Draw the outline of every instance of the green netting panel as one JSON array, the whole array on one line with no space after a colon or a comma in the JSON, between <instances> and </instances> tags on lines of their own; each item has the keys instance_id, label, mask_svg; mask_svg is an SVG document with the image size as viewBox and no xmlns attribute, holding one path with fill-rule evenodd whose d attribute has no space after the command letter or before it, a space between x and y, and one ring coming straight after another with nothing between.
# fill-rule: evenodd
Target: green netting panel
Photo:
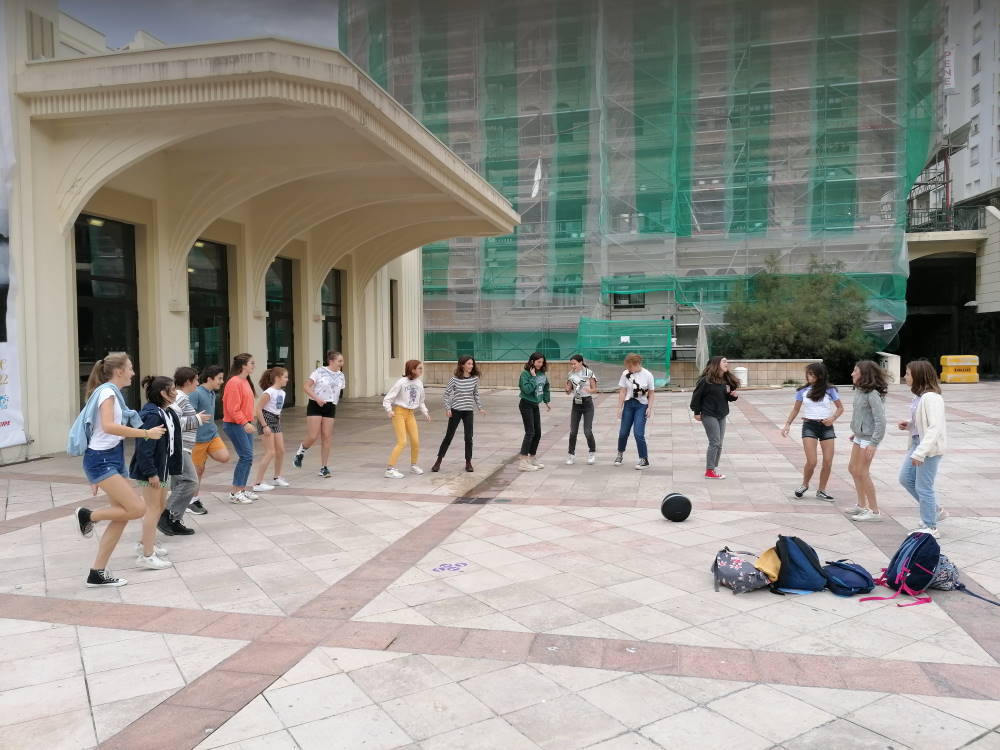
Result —
<instances>
[{"instance_id":1,"label":"green netting panel","mask_svg":"<svg viewBox=\"0 0 1000 750\"><path fill-rule=\"evenodd\" d=\"M379 0L369 6L368 19L368 64L367 69L371 77L383 88L387 87L388 77L386 54L387 35L386 22L386 0Z\"/></svg>"},{"instance_id":2,"label":"green netting panel","mask_svg":"<svg viewBox=\"0 0 1000 750\"><path fill-rule=\"evenodd\" d=\"M900 105L903 127L903 147L899 152L897 200L902 203L929 158L934 126L934 83L937 67L934 29L937 4L934 0L910 0L899 4L897 24L901 38L897 54L897 64L899 72L897 99ZM897 212L897 225L904 228L906 219L905 211L901 210ZM905 250L901 254L905 263Z\"/></svg>"},{"instance_id":3,"label":"green netting panel","mask_svg":"<svg viewBox=\"0 0 1000 750\"><path fill-rule=\"evenodd\" d=\"M532 332L499 330L487 332L452 331L426 331L424 337L424 357L428 360L451 360L468 353L481 361L526 361L529 355L536 351L543 353L550 361L565 360L578 351L577 330L544 330Z\"/></svg>"},{"instance_id":4,"label":"green netting panel","mask_svg":"<svg viewBox=\"0 0 1000 750\"><path fill-rule=\"evenodd\" d=\"M422 255L423 283L423 290L425 295L441 295L447 293L449 286L448 274L450 245L446 242L424 245Z\"/></svg>"},{"instance_id":5,"label":"green netting panel","mask_svg":"<svg viewBox=\"0 0 1000 750\"><path fill-rule=\"evenodd\" d=\"M628 353L637 353L643 357L644 366L656 375L659 384L669 383L670 364L672 345L672 327L669 320L604 320L588 318L580 318L578 332L578 344L580 351L588 361L610 364L621 364Z\"/></svg>"}]
</instances>

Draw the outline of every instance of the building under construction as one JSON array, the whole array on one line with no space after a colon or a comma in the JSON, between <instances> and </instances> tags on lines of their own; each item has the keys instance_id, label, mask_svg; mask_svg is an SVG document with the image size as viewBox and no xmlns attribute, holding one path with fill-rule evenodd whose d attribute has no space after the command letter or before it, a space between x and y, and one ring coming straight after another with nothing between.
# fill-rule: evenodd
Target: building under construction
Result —
<instances>
[{"instance_id":1,"label":"building under construction","mask_svg":"<svg viewBox=\"0 0 1000 750\"><path fill-rule=\"evenodd\" d=\"M772 260L783 273L805 273L814 262L837 265L871 294L870 330L888 341L905 318L904 198L928 155L934 105L936 3L931 0L699 0L340 0L340 46L431 130L508 198L524 222L514 234L501 238L456 240L423 248L425 358L441 360L472 352L481 360L522 359L535 349L563 359L577 350L597 360L619 360L626 349L644 351L669 375L669 359L693 357L699 320L720 324L726 301Z\"/></svg>"}]
</instances>

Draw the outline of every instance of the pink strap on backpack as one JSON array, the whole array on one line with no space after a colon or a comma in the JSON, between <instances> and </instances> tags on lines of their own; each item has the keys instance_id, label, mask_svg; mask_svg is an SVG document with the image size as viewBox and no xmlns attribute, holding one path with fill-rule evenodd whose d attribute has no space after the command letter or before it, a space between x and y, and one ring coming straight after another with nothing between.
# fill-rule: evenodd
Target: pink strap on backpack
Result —
<instances>
[{"instance_id":1,"label":"pink strap on backpack","mask_svg":"<svg viewBox=\"0 0 1000 750\"><path fill-rule=\"evenodd\" d=\"M897 603L896 607L908 607L932 602L932 598L928 595L920 596L925 592L915 592L903 582L900 582L900 586L891 597L866 597L859 600L861 602L876 600L883 601L891 600L896 598L902 593L908 594L916 600L909 603ZM875 583L878 585L888 586L886 575L886 569L882 569L883 574ZM900 571L898 580L903 579L907 571Z\"/></svg>"}]
</instances>

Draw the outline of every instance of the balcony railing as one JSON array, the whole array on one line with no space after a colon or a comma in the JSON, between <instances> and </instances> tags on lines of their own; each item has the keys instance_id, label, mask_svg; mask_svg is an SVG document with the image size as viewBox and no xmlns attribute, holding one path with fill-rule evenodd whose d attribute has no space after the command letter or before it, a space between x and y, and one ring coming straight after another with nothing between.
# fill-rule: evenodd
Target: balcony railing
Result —
<instances>
[{"instance_id":1,"label":"balcony railing","mask_svg":"<svg viewBox=\"0 0 1000 750\"><path fill-rule=\"evenodd\" d=\"M959 206L948 209L944 208L926 209L908 209L906 232L924 232L978 230L985 228L985 206Z\"/></svg>"}]
</instances>

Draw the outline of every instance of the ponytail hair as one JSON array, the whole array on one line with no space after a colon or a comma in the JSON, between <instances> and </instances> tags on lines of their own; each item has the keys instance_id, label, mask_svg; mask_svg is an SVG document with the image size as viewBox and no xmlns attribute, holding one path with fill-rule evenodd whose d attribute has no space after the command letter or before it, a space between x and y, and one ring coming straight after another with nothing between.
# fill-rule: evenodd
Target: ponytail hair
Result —
<instances>
[{"instance_id":1,"label":"ponytail hair","mask_svg":"<svg viewBox=\"0 0 1000 750\"><path fill-rule=\"evenodd\" d=\"M279 377L289 372L285 367L275 366L264 371L259 380L259 384L262 390L265 390L271 387Z\"/></svg>"},{"instance_id":2,"label":"ponytail hair","mask_svg":"<svg viewBox=\"0 0 1000 750\"><path fill-rule=\"evenodd\" d=\"M142 379L141 384L145 389L146 400L163 409L167 405L163 400L162 392L174 389L174 380L165 376L154 376L150 375Z\"/></svg>"},{"instance_id":3,"label":"ponytail hair","mask_svg":"<svg viewBox=\"0 0 1000 750\"><path fill-rule=\"evenodd\" d=\"M587 366L583 356L580 354L575 354L570 357L570 360L576 361L580 363L583 367Z\"/></svg>"},{"instance_id":4,"label":"ponytail hair","mask_svg":"<svg viewBox=\"0 0 1000 750\"><path fill-rule=\"evenodd\" d=\"M115 371L124 369L130 361L129 355L124 352L110 352L104 358L97 361L93 366L86 385L86 395L89 397L92 392L101 385L111 380L114 375Z\"/></svg>"}]
</instances>

